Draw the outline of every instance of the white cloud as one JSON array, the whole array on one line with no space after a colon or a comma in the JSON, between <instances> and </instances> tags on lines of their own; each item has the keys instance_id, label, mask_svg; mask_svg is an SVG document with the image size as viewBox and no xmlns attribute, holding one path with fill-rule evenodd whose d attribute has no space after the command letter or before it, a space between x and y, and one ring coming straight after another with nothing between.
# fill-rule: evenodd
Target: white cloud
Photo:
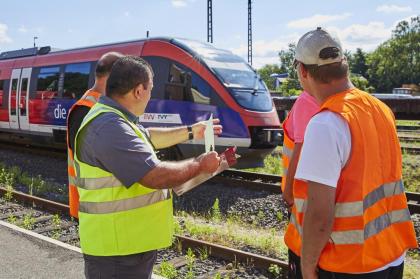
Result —
<instances>
[{"instance_id":1,"label":"white cloud","mask_svg":"<svg viewBox=\"0 0 420 279\"><path fill-rule=\"evenodd\" d=\"M172 5L173 6L177 8L182 7L188 6L187 5L187 1L183 0L173 0L171 1Z\"/></svg>"},{"instance_id":2,"label":"white cloud","mask_svg":"<svg viewBox=\"0 0 420 279\"><path fill-rule=\"evenodd\" d=\"M341 20L343 20L351 16L351 14L349 13L342 13L344 14L336 15L323 15L317 14L313 16L296 20L291 21L287 23L287 27L292 28L306 29L313 28L323 25L329 22Z\"/></svg>"},{"instance_id":3,"label":"white cloud","mask_svg":"<svg viewBox=\"0 0 420 279\"><path fill-rule=\"evenodd\" d=\"M387 5L386 4L384 5L378 6L376 9L377 12L388 13L392 13L407 12L411 12L412 10L413 9L409 6L388 5Z\"/></svg>"},{"instance_id":4,"label":"white cloud","mask_svg":"<svg viewBox=\"0 0 420 279\"><path fill-rule=\"evenodd\" d=\"M257 69L267 64L279 64L280 62L278 54L280 50L288 48L288 44L294 42L296 43L299 37L299 34L291 34L290 36L274 39L276 40L266 41L262 40L253 42L253 67ZM242 57L247 61L247 45L242 43L239 47L229 49L234 53Z\"/></svg>"},{"instance_id":5,"label":"white cloud","mask_svg":"<svg viewBox=\"0 0 420 279\"><path fill-rule=\"evenodd\" d=\"M125 17L130 17L130 12L129 11L125 11L124 14Z\"/></svg>"},{"instance_id":6,"label":"white cloud","mask_svg":"<svg viewBox=\"0 0 420 279\"><path fill-rule=\"evenodd\" d=\"M340 39L343 45L343 49L354 50L357 48L361 48L366 51L370 51L377 47L381 43L390 38L393 27L386 27L384 22L370 22L366 25L358 24L354 24L349 26L345 28L338 28L333 26L327 28L330 32L335 33Z\"/></svg>"},{"instance_id":7,"label":"white cloud","mask_svg":"<svg viewBox=\"0 0 420 279\"><path fill-rule=\"evenodd\" d=\"M18 31L22 33L25 33L29 30L23 25L21 25L18 29Z\"/></svg>"},{"instance_id":8,"label":"white cloud","mask_svg":"<svg viewBox=\"0 0 420 279\"><path fill-rule=\"evenodd\" d=\"M11 43L12 41L12 40L7 34L8 26L5 24L0 23L0 43Z\"/></svg>"}]
</instances>

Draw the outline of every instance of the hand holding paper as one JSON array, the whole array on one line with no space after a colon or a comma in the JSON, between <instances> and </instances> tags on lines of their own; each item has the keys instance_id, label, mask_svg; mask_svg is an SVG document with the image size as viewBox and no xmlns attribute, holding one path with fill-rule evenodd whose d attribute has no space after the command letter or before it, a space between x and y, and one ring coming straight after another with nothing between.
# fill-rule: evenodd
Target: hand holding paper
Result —
<instances>
[{"instance_id":1,"label":"hand holding paper","mask_svg":"<svg viewBox=\"0 0 420 279\"><path fill-rule=\"evenodd\" d=\"M239 156L235 152L237 147L230 147L220 154L219 153L220 159L220 164L216 171L212 173L206 173L204 172L197 176L182 184L178 186L173 188L173 191L179 196L188 191L192 189L216 175L222 172L235 164L236 160Z\"/></svg>"}]
</instances>

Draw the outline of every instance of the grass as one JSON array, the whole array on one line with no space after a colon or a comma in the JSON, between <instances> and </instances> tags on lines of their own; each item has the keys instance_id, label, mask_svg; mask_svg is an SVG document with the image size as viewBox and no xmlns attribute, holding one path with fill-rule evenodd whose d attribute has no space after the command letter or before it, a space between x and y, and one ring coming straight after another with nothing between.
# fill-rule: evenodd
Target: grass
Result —
<instances>
[{"instance_id":1,"label":"grass","mask_svg":"<svg viewBox=\"0 0 420 279\"><path fill-rule=\"evenodd\" d=\"M413 258L408 255L407 256L404 265L404 271L403 278L406 279L415 279L420 278L420 260L418 259Z\"/></svg>"},{"instance_id":2,"label":"grass","mask_svg":"<svg viewBox=\"0 0 420 279\"><path fill-rule=\"evenodd\" d=\"M271 174L278 175L282 175L283 171L282 162L281 158L280 149L282 147L277 147L275 151L264 159L264 167L256 168L245 169L245 172L246 171Z\"/></svg>"},{"instance_id":3,"label":"grass","mask_svg":"<svg viewBox=\"0 0 420 279\"><path fill-rule=\"evenodd\" d=\"M416 120L396 120L396 124L398 125L411 126L420 126L420 121Z\"/></svg>"},{"instance_id":4,"label":"grass","mask_svg":"<svg viewBox=\"0 0 420 279\"><path fill-rule=\"evenodd\" d=\"M249 224L244 224L236 219L218 220L218 221L204 217L188 215L186 212L180 212L175 218L175 228L177 234L186 235L222 245L238 248L239 247L252 247L257 250L263 251L267 254L282 259L287 259L287 249L284 243L282 234L280 231L273 229L268 230L266 229L250 226Z\"/></svg>"},{"instance_id":5,"label":"grass","mask_svg":"<svg viewBox=\"0 0 420 279\"><path fill-rule=\"evenodd\" d=\"M209 217L192 216L184 212L177 212L175 219L175 223L176 233L182 235L187 235L199 239L238 249L249 248L261 254L263 250L266 255L287 261L287 248L284 243L283 238L284 232L281 231L262 229L243 224L239 221L230 219L216 221ZM404 278L411 279L420 278L420 259L418 254L414 253L408 253L406 259L404 270ZM270 266L268 271L274 275L280 274L280 268L276 266ZM190 262L191 270L195 259L193 255L192 251L187 252L191 258ZM208 256L206 251L205 259Z\"/></svg>"},{"instance_id":6,"label":"grass","mask_svg":"<svg viewBox=\"0 0 420 279\"><path fill-rule=\"evenodd\" d=\"M420 156L418 155L414 155L404 154L403 157L403 178L406 191L415 192L420 192Z\"/></svg>"},{"instance_id":7,"label":"grass","mask_svg":"<svg viewBox=\"0 0 420 279\"><path fill-rule=\"evenodd\" d=\"M16 186L24 187L30 195L44 196L48 196L55 193L59 197L64 197L59 201L68 201L67 186L63 187L63 186L56 183L50 183L45 180L41 175L32 176L25 172L21 170L21 168L17 166L13 166L9 167L2 162L0 162L0 186L10 189L8 188L20 189Z\"/></svg>"}]
</instances>

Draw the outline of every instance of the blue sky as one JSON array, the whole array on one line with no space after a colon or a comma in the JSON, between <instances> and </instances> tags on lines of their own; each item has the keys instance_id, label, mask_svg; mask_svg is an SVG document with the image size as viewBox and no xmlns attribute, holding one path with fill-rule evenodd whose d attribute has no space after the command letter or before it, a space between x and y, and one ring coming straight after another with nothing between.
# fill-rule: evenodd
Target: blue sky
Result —
<instances>
[{"instance_id":1,"label":"blue sky","mask_svg":"<svg viewBox=\"0 0 420 279\"><path fill-rule=\"evenodd\" d=\"M117 1L81 0L62 1L58 0L38 0L36 1L3 1L0 16L0 51L5 51L33 46L33 36L39 37L36 41L38 46L50 45L55 48L62 49L143 38L146 36L146 30L150 30L150 36L171 36L195 39L207 41L207 0L121 0ZM253 66L258 68L265 64L279 62L277 53L291 42L296 42L301 35L317 26L324 26L338 35L346 49L353 50L360 47L368 52L391 36L391 31L398 21L420 14L420 0L392 0L388 1L370 0L335 1L321 0L284 1L278 0L253 0ZM230 50L246 59L247 55L247 0L213 0L213 34L215 46Z\"/></svg>"}]
</instances>

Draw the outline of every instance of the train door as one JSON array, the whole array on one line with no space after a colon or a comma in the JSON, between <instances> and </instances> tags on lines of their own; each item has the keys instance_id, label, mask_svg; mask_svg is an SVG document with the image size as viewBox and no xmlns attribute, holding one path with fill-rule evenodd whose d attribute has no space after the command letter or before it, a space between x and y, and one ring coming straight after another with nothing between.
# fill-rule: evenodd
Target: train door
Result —
<instances>
[{"instance_id":1,"label":"train door","mask_svg":"<svg viewBox=\"0 0 420 279\"><path fill-rule=\"evenodd\" d=\"M10 128L15 129L25 130L29 130L28 109L29 85L30 80L31 68L25 68L23 69L14 69L12 72L9 94L9 114Z\"/></svg>"}]
</instances>

